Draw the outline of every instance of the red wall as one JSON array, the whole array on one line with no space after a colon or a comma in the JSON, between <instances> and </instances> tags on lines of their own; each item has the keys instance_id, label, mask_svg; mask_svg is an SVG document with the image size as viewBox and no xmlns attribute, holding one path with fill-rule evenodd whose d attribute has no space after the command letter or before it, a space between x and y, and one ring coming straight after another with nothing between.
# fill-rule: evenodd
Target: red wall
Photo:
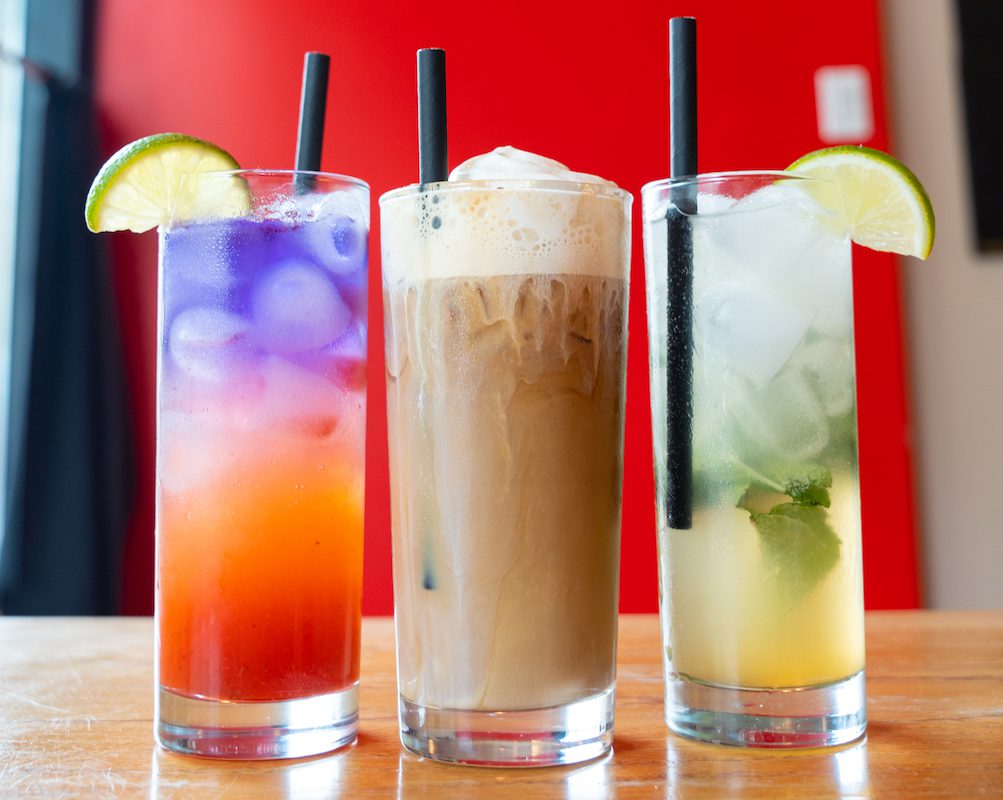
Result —
<instances>
[{"instance_id":1,"label":"red wall","mask_svg":"<svg viewBox=\"0 0 1003 800\"><path fill-rule=\"evenodd\" d=\"M218 142L247 167L292 166L302 53L313 48L333 54L323 169L356 175L371 183L374 201L384 191L416 180L415 50L423 45L447 48L451 164L504 143L556 157L574 169L598 173L636 194L643 183L667 174L667 17L695 13L699 19L700 167L703 171L743 168L780 168L817 146L812 72L824 64L864 64L874 78L876 133L866 144L887 149L877 0L837 0L817 7L799 0L765 3L636 0L619 4L526 2L480 5L453 0L425 3L354 0L274 3L270 0L176 0L154 3L99 1L98 96L107 152L137 137L159 131L183 131ZM919 602L897 261L887 256L857 252L856 263L865 590L868 607L909 607ZM141 495L127 549L124 609L133 614L152 609L153 446L156 236L114 235L116 274L136 417ZM622 609L629 612L657 609L656 569L643 284L638 201L635 205L624 502ZM378 247L372 248L365 612L390 614L392 607ZM377 243L380 229L375 212L372 239Z\"/></svg>"}]
</instances>

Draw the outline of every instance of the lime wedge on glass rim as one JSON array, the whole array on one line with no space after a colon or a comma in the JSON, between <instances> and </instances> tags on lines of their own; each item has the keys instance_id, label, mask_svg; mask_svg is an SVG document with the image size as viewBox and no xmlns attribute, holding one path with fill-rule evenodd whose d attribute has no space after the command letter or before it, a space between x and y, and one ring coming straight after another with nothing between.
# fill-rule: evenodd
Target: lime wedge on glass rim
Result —
<instances>
[{"instance_id":1,"label":"lime wedge on glass rim","mask_svg":"<svg viewBox=\"0 0 1003 800\"><path fill-rule=\"evenodd\" d=\"M852 241L867 248L925 259L932 249L935 233L935 217L928 195L919 180L905 165L886 153L862 146L838 146L814 151L798 159L786 170L802 175L827 179L836 183L828 187L813 187L811 191L825 208L841 208Z\"/></svg>"},{"instance_id":2,"label":"lime wedge on glass rim","mask_svg":"<svg viewBox=\"0 0 1003 800\"><path fill-rule=\"evenodd\" d=\"M214 144L185 134L161 133L142 138L123 147L105 163L93 181L86 200L85 217L88 228L94 232L125 230L141 232L175 221L204 217L216 218L239 215L250 208L250 195L246 182L237 175L228 180L198 181L198 175L207 172L236 170L240 167L232 156Z\"/></svg>"}]
</instances>

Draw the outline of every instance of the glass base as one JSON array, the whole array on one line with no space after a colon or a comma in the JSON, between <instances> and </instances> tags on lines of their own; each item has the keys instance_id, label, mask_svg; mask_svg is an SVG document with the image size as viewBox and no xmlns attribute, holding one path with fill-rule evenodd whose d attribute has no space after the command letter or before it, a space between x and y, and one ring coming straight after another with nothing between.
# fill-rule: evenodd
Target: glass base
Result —
<instances>
[{"instance_id":1,"label":"glass base","mask_svg":"<svg viewBox=\"0 0 1003 800\"><path fill-rule=\"evenodd\" d=\"M861 737L866 731L865 678L863 670L847 678L831 684L791 689L752 689L706 684L681 676L671 677L666 686L666 720L671 731L698 740L728 745L769 748L801 748L824 747L849 743Z\"/></svg>"},{"instance_id":2,"label":"glass base","mask_svg":"<svg viewBox=\"0 0 1003 800\"><path fill-rule=\"evenodd\" d=\"M329 752L355 741L358 729L358 683L338 692L279 702L225 702L187 697L159 687L157 739L164 748L178 753L222 759L264 759L297 758Z\"/></svg>"},{"instance_id":3,"label":"glass base","mask_svg":"<svg viewBox=\"0 0 1003 800\"><path fill-rule=\"evenodd\" d=\"M481 766L534 767L576 763L602 756L611 749L613 735L615 686L603 692L566 705L522 711L471 711L419 705L403 697L399 697L399 714L402 744L409 750L418 755L439 761Z\"/></svg>"}]
</instances>

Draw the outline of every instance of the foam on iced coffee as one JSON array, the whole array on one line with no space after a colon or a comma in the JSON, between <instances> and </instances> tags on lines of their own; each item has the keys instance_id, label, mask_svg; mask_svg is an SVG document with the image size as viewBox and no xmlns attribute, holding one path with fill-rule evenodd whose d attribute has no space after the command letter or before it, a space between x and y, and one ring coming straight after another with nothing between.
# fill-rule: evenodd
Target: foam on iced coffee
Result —
<instances>
[{"instance_id":1,"label":"foam on iced coffee","mask_svg":"<svg viewBox=\"0 0 1003 800\"><path fill-rule=\"evenodd\" d=\"M557 161L507 146L467 160L453 170L447 183L430 184L424 191L400 190L381 198L384 277L390 285L433 278L472 277L511 274L573 274L593 276L616 276L629 240L629 213L624 213L622 199L625 194L612 183L596 176L574 172Z\"/></svg>"}]
</instances>

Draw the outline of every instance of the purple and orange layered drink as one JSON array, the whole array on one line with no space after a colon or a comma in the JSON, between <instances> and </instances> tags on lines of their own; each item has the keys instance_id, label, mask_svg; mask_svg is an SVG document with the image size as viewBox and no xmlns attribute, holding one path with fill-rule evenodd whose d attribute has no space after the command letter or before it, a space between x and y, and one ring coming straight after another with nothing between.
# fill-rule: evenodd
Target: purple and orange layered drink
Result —
<instances>
[{"instance_id":1,"label":"purple and orange layered drink","mask_svg":"<svg viewBox=\"0 0 1003 800\"><path fill-rule=\"evenodd\" d=\"M297 188L293 173L241 172L198 176L200 195L212 195L211 181L247 183L249 208L237 217L184 221L161 230L158 399L157 522L160 738L168 747L223 756L233 744L204 732L215 725L204 713L271 706L279 724L298 725L291 718L302 714L311 725L334 713L343 719L324 749L354 737L357 724L363 535L368 188L352 179L311 175L309 192Z\"/></svg>"}]
</instances>

